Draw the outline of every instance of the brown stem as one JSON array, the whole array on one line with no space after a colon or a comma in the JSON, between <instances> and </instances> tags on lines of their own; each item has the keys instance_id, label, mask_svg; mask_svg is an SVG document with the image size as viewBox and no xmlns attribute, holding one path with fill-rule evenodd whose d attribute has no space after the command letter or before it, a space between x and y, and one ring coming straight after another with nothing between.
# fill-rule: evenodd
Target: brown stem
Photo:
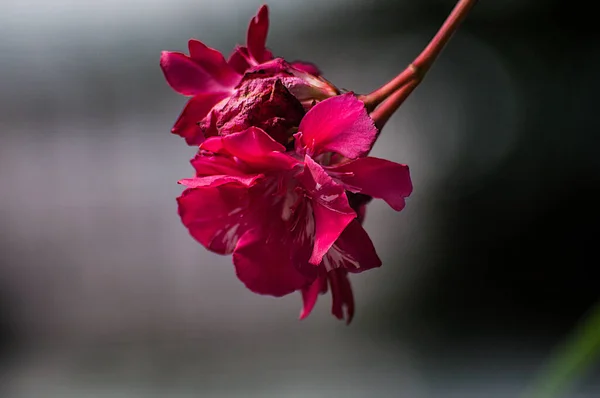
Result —
<instances>
[{"instance_id":1,"label":"brown stem","mask_svg":"<svg viewBox=\"0 0 600 398\"><path fill-rule=\"evenodd\" d=\"M478 0L459 0L452 11L436 34L419 56L402 72L395 78L380 88L369 94L359 97L365 104L368 111L372 111L388 97L401 88L411 82L416 81L417 85L421 81L440 53L471 9Z\"/></svg>"}]
</instances>

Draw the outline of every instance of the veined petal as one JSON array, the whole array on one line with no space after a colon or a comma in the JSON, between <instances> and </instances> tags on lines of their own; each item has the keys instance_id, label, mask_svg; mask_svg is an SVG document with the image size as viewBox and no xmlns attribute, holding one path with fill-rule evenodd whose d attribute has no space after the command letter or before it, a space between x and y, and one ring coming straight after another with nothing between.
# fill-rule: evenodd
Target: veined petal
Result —
<instances>
[{"instance_id":1,"label":"veined petal","mask_svg":"<svg viewBox=\"0 0 600 398\"><path fill-rule=\"evenodd\" d=\"M250 202L247 188L238 184L228 184L217 187L187 188L177 200L179 214L183 223L195 239L208 249L219 254L228 254L232 252L240 237L250 226L248 212Z\"/></svg>"},{"instance_id":2,"label":"veined petal","mask_svg":"<svg viewBox=\"0 0 600 398\"><path fill-rule=\"evenodd\" d=\"M326 270L330 271L337 268L344 268L350 272L357 273L381 266L381 261L377 254L370 237L360 224L358 220L353 220L346 228L327 253L323 259L323 264Z\"/></svg>"},{"instance_id":3,"label":"veined petal","mask_svg":"<svg viewBox=\"0 0 600 398\"><path fill-rule=\"evenodd\" d=\"M171 131L173 133L185 138L187 145L198 145L202 143L205 138L197 123L203 119L214 106L220 101L228 95L226 93L218 92L216 93L203 93L196 95L188 101Z\"/></svg>"},{"instance_id":4,"label":"veined petal","mask_svg":"<svg viewBox=\"0 0 600 398\"><path fill-rule=\"evenodd\" d=\"M199 64L209 74L224 87L235 87L241 79L241 74L236 72L225 60L222 54L218 51L209 47L197 40L191 39L188 43L188 47L190 54L190 58Z\"/></svg>"},{"instance_id":5,"label":"veined petal","mask_svg":"<svg viewBox=\"0 0 600 398\"><path fill-rule=\"evenodd\" d=\"M367 157L358 159L342 164L325 168L329 175L343 184L344 188L351 192L360 193L383 199L395 210L399 211L403 209L405 205L405 198L411 194L413 189L408 166L377 158L371 157Z\"/></svg>"},{"instance_id":6,"label":"veined petal","mask_svg":"<svg viewBox=\"0 0 600 398\"><path fill-rule=\"evenodd\" d=\"M348 158L353 159L363 156L369 151L376 138L377 130L372 120L367 113L363 103L351 93L347 93L326 99L312 107L301 121L297 135L296 148L301 154L305 149L309 155L314 156L326 152L335 152Z\"/></svg>"},{"instance_id":7,"label":"veined petal","mask_svg":"<svg viewBox=\"0 0 600 398\"><path fill-rule=\"evenodd\" d=\"M298 178L312 199L315 222L315 232L313 252L309 261L312 264L316 265L320 264L324 256L347 226L357 216L350 206L343 187L335 182L327 174L323 168L315 162L308 156L305 156L305 170Z\"/></svg>"},{"instance_id":8,"label":"veined petal","mask_svg":"<svg viewBox=\"0 0 600 398\"><path fill-rule=\"evenodd\" d=\"M271 58L266 58L271 54L266 52L266 42L269 25L269 14L267 5L263 5L258 11L256 16L251 20L248 28L247 39L247 45L249 54L259 63L265 62Z\"/></svg>"},{"instance_id":9,"label":"veined petal","mask_svg":"<svg viewBox=\"0 0 600 398\"><path fill-rule=\"evenodd\" d=\"M288 244L278 232L277 230L253 229L246 232L240 239L233 254L233 260L238 278L252 291L259 294L277 296L283 296L306 287L312 282L313 278L308 278L297 270L292 261L292 256L290 252L292 245Z\"/></svg>"},{"instance_id":10,"label":"veined petal","mask_svg":"<svg viewBox=\"0 0 600 398\"><path fill-rule=\"evenodd\" d=\"M182 53L163 51L161 55L160 64L165 77L169 85L180 94L190 96L202 93L226 93L231 91L234 86L224 85L219 81L207 70L201 65L188 56Z\"/></svg>"}]
</instances>

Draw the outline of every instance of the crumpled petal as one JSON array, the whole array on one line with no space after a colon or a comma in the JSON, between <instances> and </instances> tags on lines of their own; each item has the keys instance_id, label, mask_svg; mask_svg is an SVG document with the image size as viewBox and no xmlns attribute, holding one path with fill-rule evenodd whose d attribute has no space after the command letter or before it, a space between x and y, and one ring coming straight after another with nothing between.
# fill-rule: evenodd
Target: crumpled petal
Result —
<instances>
[{"instance_id":1,"label":"crumpled petal","mask_svg":"<svg viewBox=\"0 0 600 398\"><path fill-rule=\"evenodd\" d=\"M353 273L358 273L363 271L381 266L382 263L369 236L358 220L353 220L345 229L324 257L323 262L324 267L328 271L338 268L343 268Z\"/></svg>"},{"instance_id":2,"label":"crumpled petal","mask_svg":"<svg viewBox=\"0 0 600 398\"><path fill-rule=\"evenodd\" d=\"M256 16L251 20L248 28L247 39L247 45L249 54L259 63L264 62L272 58L272 54L270 52L266 52L266 42L269 25L269 14L267 5L263 5L258 11Z\"/></svg>"},{"instance_id":3,"label":"crumpled petal","mask_svg":"<svg viewBox=\"0 0 600 398\"><path fill-rule=\"evenodd\" d=\"M372 120L367 113L363 103L352 94L348 93L326 99L312 107L302 120L299 126L299 131L296 135L296 150L301 153L305 151L313 157L324 152L334 152L350 159L354 159L366 155L374 143L377 134L377 130Z\"/></svg>"},{"instance_id":4,"label":"crumpled petal","mask_svg":"<svg viewBox=\"0 0 600 398\"><path fill-rule=\"evenodd\" d=\"M220 136L242 131L252 127L259 127L281 144L287 145L291 139L292 135L305 113L303 106L293 94L287 89L279 78L247 73L245 77L236 88L235 92L212 111L211 114L215 120L214 127ZM204 124L212 124L202 121L200 129L205 131Z\"/></svg>"},{"instance_id":5,"label":"crumpled petal","mask_svg":"<svg viewBox=\"0 0 600 398\"><path fill-rule=\"evenodd\" d=\"M183 137L188 145L199 145L206 139L198 125L198 124L218 102L228 95L219 91L215 93L202 93L194 96L188 101L171 131L172 133Z\"/></svg>"},{"instance_id":6,"label":"crumpled petal","mask_svg":"<svg viewBox=\"0 0 600 398\"><path fill-rule=\"evenodd\" d=\"M310 197L313 204L313 209L315 220L315 229L314 246L312 254L309 260L310 264L319 265L324 256L347 226L357 216L350 206L343 187L335 182L327 174L324 169L308 156L305 156L305 168L303 173L297 177Z\"/></svg>"},{"instance_id":7,"label":"crumpled petal","mask_svg":"<svg viewBox=\"0 0 600 398\"><path fill-rule=\"evenodd\" d=\"M183 95L190 96L205 93L226 93L230 92L236 85L226 85L221 81L217 80L211 73L200 64L193 59L183 53L163 51L161 54L160 65L168 83L174 90Z\"/></svg>"},{"instance_id":8,"label":"crumpled petal","mask_svg":"<svg viewBox=\"0 0 600 398\"><path fill-rule=\"evenodd\" d=\"M345 163L325 168L329 175L342 184L346 190L351 192L360 193L385 200L394 210L399 211L403 209L405 205L405 198L411 194L413 189L408 166L377 158L371 157L367 157L358 159Z\"/></svg>"},{"instance_id":9,"label":"crumpled petal","mask_svg":"<svg viewBox=\"0 0 600 398\"><path fill-rule=\"evenodd\" d=\"M247 69L244 79L253 78L262 78L275 77L279 78L284 85L300 102L310 104L309 109L314 101L320 101L339 94L338 89L330 83L321 77L314 75L296 67L281 58L275 58L258 65L252 66Z\"/></svg>"},{"instance_id":10,"label":"crumpled petal","mask_svg":"<svg viewBox=\"0 0 600 398\"><path fill-rule=\"evenodd\" d=\"M230 254L234 249L241 235L249 228L248 217L245 217L250 201L247 188L237 184L228 184L217 187L187 188L178 199L178 211L183 223L195 239L208 249L219 254Z\"/></svg>"}]
</instances>

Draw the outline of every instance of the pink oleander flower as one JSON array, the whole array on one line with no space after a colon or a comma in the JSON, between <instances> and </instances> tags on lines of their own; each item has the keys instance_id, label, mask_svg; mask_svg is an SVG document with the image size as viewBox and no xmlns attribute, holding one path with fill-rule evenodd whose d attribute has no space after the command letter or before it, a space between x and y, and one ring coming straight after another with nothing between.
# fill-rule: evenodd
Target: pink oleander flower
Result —
<instances>
[{"instance_id":1,"label":"pink oleander flower","mask_svg":"<svg viewBox=\"0 0 600 398\"><path fill-rule=\"evenodd\" d=\"M188 43L189 55L178 52L164 51L161 56L160 64L168 84L177 92L190 98L172 129L172 133L179 135L184 138L189 145L198 145L211 135L218 135L226 122L219 122L224 106L228 114L225 118L231 116L232 109L247 105L247 101L239 101L248 97L248 88L242 84L250 80L256 81L263 76L271 80L261 87L263 91L272 89L277 76L285 91L290 91L305 107L317 101L339 94L338 90L320 76L320 72L314 65L303 62L287 63L279 58L274 60L271 51L265 48L269 22L267 5L260 8L257 14L250 22L247 34L247 46L237 46L227 62L220 52L207 46L198 40L191 39ZM273 128L281 143L289 138L284 136L291 127L280 124ZM238 130L253 124L240 116L236 120ZM227 133L232 132L231 128L225 127ZM254 75L248 79L243 77L249 75ZM277 90L282 91L280 86Z\"/></svg>"},{"instance_id":2,"label":"pink oleander flower","mask_svg":"<svg viewBox=\"0 0 600 398\"><path fill-rule=\"evenodd\" d=\"M407 166L367 156L379 133L390 118L419 84L476 0L458 0L457 5L431 41L406 69L378 89L366 95L343 94L323 77L314 65L300 62L289 63L274 56L266 47L268 24L268 8L262 6L249 25L246 46L238 46L226 61L221 53L196 40L188 41L189 55L177 52L163 52L160 64L168 83L175 91L190 98L171 131L183 137L189 145L199 145L199 150L192 163L197 175L179 182L187 187L178 199L180 217L192 236L209 250L221 254L232 254L237 277L253 292L280 297L300 290L303 301L301 320L311 313L320 294L332 292L332 314L350 323L354 313L354 299L348 275L381 266L381 262L368 235L362 226L367 203L374 198L384 199L394 210L401 211L413 189Z\"/></svg>"},{"instance_id":3,"label":"pink oleander flower","mask_svg":"<svg viewBox=\"0 0 600 398\"><path fill-rule=\"evenodd\" d=\"M352 292L347 275L380 266L381 262L368 235L361 225L365 203L371 197L383 199L396 211L402 210L412 189L408 166L367 156L377 136L377 129L361 101L350 93L323 100L312 107L299 122L293 145L289 150L261 128L252 126L240 131L207 138L200 146L198 154L192 161L197 176L179 181L187 187L178 200L180 217L192 236L209 250L221 254L232 254L237 276L252 292L280 297L301 290L304 302L301 318L307 317L314 306L318 296L329 288L333 296L332 313L350 322L354 311Z\"/></svg>"}]
</instances>

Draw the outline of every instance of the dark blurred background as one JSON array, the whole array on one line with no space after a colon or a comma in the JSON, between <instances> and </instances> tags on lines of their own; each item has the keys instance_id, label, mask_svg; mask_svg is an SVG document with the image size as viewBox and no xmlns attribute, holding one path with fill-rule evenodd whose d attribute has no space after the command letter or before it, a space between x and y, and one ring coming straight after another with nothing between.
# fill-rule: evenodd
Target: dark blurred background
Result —
<instances>
[{"instance_id":1,"label":"dark blurred background","mask_svg":"<svg viewBox=\"0 0 600 398\"><path fill-rule=\"evenodd\" d=\"M74 0L0 2L0 226L0 397L518 397L574 326L599 298L598 281L591 270L600 263L595 245L600 217L599 121L595 107L599 87L600 51L592 13L557 1L480 1L426 78L387 126L371 154L410 165L415 189L405 210L397 214L383 203L372 202L365 223L385 266L352 278L358 313L350 328L330 316L330 297L322 297L310 318L299 323L300 295L277 299L252 295L235 277L230 258L208 253L187 234L176 213L177 180L193 174L188 161L194 151L168 132L185 101L167 86L158 65L160 50L184 50L189 37L195 37L228 55L235 44L244 42L247 23L261 3L253 0L110 0L81 2ZM269 46L277 56L314 61L337 86L360 92L370 92L397 74L420 52L451 10L454 1L352 0L272 0ZM568 397L600 397L599 371L590 371L568 391Z\"/></svg>"}]
</instances>

